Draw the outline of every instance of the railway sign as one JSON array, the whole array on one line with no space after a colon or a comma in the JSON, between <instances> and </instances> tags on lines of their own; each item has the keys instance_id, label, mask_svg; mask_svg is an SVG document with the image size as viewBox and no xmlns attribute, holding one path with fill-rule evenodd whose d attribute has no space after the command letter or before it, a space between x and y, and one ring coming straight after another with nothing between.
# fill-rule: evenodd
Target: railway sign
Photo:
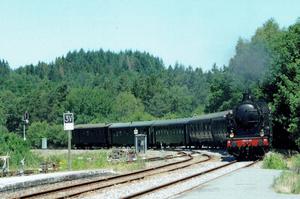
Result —
<instances>
[{"instance_id":1,"label":"railway sign","mask_svg":"<svg viewBox=\"0 0 300 199\"><path fill-rule=\"evenodd\" d=\"M64 130L67 131L74 130L74 118L73 113L67 112L69 113L65 113L63 114L64 124Z\"/></svg>"},{"instance_id":2,"label":"railway sign","mask_svg":"<svg viewBox=\"0 0 300 199\"><path fill-rule=\"evenodd\" d=\"M24 118L23 119L26 124L30 123L29 122L29 113L26 111L24 114Z\"/></svg>"}]
</instances>

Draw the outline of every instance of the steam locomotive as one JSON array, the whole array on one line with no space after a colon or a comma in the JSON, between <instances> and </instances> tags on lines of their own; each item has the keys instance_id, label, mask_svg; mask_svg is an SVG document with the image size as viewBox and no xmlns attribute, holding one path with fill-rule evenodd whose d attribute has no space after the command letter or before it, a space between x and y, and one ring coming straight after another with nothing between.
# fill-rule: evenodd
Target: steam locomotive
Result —
<instances>
[{"instance_id":1,"label":"steam locomotive","mask_svg":"<svg viewBox=\"0 0 300 199\"><path fill-rule=\"evenodd\" d=\"M134 145L134 130L142 134L147 135L147 143L148 147L159 148L162 146L180 146L200 148L203 147L226 147L229 153L239 158L247 158L263 156L265 152L269 150L272 136L270 118L270 113L266 103L253 100L249 94L245 94L242 102L232 110L208 114L196 117L167 120L145 121L121 123L97 124L92 124L76 125L72 135L72 143L75 148L96 148L117 146L120 147Z\"/></svg>"},{"instance_id":2,"label":"steam locomotive","mask_svg":"<svg viewBox=\"0 0 300 199\"><path fill-rule=\"evenodd\" d=\"M255 102L249 93L245 93L242 102L235 107L232 112L227 115L228 124L227 145L227 149L229 153L241 159L245 159L261 157L270 149L272 139L271 120L270 112L268 107L266 103L262 101Z\"/></svg>"}]
</instances>

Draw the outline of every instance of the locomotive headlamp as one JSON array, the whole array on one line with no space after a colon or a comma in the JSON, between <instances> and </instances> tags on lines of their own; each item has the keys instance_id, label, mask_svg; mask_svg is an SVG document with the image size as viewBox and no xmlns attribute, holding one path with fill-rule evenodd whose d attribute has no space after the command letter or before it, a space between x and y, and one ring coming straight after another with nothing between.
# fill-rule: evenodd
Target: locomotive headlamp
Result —
<instances>
[{"instance_id":1,"label":"locomotive headlamp","mask_svg":"<svg viewBox=\"0 0 300 199\"><path fill-rule=\"evenodd\" d=\"M264 136L264 131L265 130L261 129L260 134L261 138L262 137Z\"/></svg>"}]
</instances>

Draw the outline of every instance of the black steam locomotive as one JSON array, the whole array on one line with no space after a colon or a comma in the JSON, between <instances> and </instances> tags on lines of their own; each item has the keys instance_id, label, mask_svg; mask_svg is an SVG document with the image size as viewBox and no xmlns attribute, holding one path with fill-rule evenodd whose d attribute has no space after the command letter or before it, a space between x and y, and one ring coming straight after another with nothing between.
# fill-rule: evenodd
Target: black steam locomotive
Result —
<instances>
[{"instance_id":1,"label":"black steam locomotive","mask_svg":"<svg viewBox=\"0 0 300 199\"><path fill-rule=\"evenodd\" d=\"M266 104L262 102L256 102L246 93L242 102L232 110L203 115L198 117L167 120L146 121L122 123L96 124L76 125L73 134L72 144L75 148L94 148L118 146L133 146L134 142L134 130L138 130L139 133L147 135L147 143L148 147L174 146L197 147L195 148L208 147L227 147L229 153L237 157L243 157L248 158L256 156L261 156L269 149L272 135L271 131L270 116L269 110Z\"/></svg>"},{"instance_id":2,"label":"black steam locomotive","mask_svg":"<svg viewBox=\"0 0 300 199\"><path fill-rule=\"evenodd\" d=\"M227 117L228 121L227 148L228 152L236 157L249 159L263 156L269 149L271 144L272 139L271 122L271 118L269 109L266 103L262 101L257 102L250 97L249 93L245 93L243 97L243 101L233 109Z\"/></svg>"}]
</instances>

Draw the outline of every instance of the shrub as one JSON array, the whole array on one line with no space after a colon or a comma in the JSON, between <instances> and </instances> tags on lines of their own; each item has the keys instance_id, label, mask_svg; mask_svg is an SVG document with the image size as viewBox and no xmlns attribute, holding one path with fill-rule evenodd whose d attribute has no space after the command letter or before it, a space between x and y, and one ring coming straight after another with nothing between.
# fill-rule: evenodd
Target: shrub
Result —
<instances>
[{"instance_id":1,"label":"shrub","mask_svg":"<svg viewBox=\"0 0 300 199\"><path fill-rule=\"evenodd\" d=\"M287 164L282 155L281 155L277 153L272 153L268 155L264 158L263 163L263 168L270 169L287 169Z\"/></svg>"},{"instance_id":2,"label":"shrub","mask_svg":"<svg viewBox=\"0 0 300 199\"><path fill-rule=\"evenodd\" d=\"M27 132L27 136L30 143L33 148L41 148L42 137L43 138L47 138L49 148L59 148L67 146L67 133L63 131L63 126L61 125L49 125L48 123L44 122L35 122L30 125L30 126Z\"/></svg>"},{"instance_id":3,"label":"shrub","mask_svg":"<svg viewBox=\"0 0 300 199\"><path fill-rule=\"evenodd\" d=\"M0 155L9 155L10 157L9 161L10 165L10 169L15 170L19 168L20 166L20 162L24 157L25 159L25 167L29 168L36 167L39 163L39 157L38 157L30 152L30 146L27 141L25 141L20 137L14 133L9 133L4 131L0 131Z\"/></svg>"}]
</instances>

